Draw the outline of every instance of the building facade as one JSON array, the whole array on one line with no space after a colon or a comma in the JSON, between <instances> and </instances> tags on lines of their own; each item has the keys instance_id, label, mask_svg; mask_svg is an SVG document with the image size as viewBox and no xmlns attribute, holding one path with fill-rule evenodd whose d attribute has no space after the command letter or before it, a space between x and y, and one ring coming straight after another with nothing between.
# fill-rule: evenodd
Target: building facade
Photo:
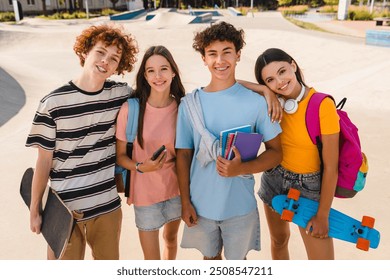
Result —
<instances>
[{"instance_id":1,"label":"building facade","mask_svg":"<svg viewBox=\"0 0 390 280\"><path fill-rule=\"evenodd\" d=\"M77 8L75 6L79 5L81 10L86 9L87 5L89 10L100 10L106 8L113 8L113 3L109 0L45 0L46 4L46 9L48 13L53 13L58 11L73 10ZM30 14L41 14L43 10L43 5L42 0L17 0L20 4L22 8L23 13L27 15ZM119 0L114 7L118 10L135 10L144 8L143 0ZM0 0L0 12L14 12L13 1L15 0Z\"/></svg>"}]
</instances>

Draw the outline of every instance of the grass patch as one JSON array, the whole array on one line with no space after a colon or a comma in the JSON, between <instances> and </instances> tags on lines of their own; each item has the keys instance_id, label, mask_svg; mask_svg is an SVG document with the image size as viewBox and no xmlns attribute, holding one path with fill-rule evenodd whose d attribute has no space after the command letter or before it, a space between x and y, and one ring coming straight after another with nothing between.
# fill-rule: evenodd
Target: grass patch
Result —
<instances>
[{"instance_id":1,"label":"grass patch","mask_svg":"<svg viewBox=\"0 0 390 280\"><path fill-rule=\"evenodd\" d=\"M71 13L65 12L61 12L59 13L55 13L47 16L41 15L37 17L40 18L52 20L58 20L67 19L65 20L74 19L85 19L87 18L87 14L84 12L77 12Z\"/></svg>"},{"instance_id":2,"label":"grass patch","mask_svg":"<svg viewBox=\"0 0 390 280\"><path fill-rule=\"evenodd\" d=\"M296 6L283 7L279 7L277 10L282 13L282 15L286 16L293 15L304 15L309 9L310 8L306 5L294 5Z\"/></svg>"},{"instance_id":3,"label":"grass patch","mask_svg":"<svg viewBox=\"0 0 390 280\"><path fill-rule=\"evenodd\" d=\"M312 23L300 21L290 17L285 17L285 19L289 21L295 25L301 28L309 30L319 31L324 32L328 32L327 30L323 29Z\"/></svg>"},{"instance_id":4,"label":"grass patch","mask_svg":"<svg viewBox=\"0 0 390 280\"><path fill-rule=\"evenodd\" d=\"M257 8L253 8L251 11L250 7L243 7L245 6L237 8L242 14L244 16L245 16L249 13L254 12L252 13L258 12L258 9Z\"/></svg>"},{"instance_id":5,"label":"grass patch","mask_svg":"<svg viewBox=\"0 0 390 280\"><path fill-rule=\"evenodd\" d=\"M119 13L121 12L112 9L106 8L107 9L102 9L101 14L103 16L109 16L114 15Z\"/></svg>"}]
</instances>

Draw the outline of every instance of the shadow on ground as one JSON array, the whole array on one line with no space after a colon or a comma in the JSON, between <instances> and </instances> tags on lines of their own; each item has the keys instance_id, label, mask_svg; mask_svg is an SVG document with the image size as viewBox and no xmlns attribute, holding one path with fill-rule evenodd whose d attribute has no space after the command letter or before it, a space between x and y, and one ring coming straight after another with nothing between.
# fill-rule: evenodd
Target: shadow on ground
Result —
<instances>
[{"instance_id":1,"label":"shadow on ground","mask_svg":"<svg viewBox=\"0 0 390 280\"><path fill-rule=\"evenodd\" d=\"M4 125L8 121L15 115L16 115L25 104L26 100L25 92L21 86L16 80L0 67L0 127Z\"/></svg>"}]
</instances>

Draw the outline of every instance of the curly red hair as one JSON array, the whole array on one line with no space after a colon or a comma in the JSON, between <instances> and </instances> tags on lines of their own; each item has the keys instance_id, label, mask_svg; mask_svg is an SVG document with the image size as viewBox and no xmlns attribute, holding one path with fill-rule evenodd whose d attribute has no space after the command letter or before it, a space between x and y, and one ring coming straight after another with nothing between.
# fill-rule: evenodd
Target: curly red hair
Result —
<instances>
[{"instance_id":1,"label":"curly red hair","mask_svg":"<svg viewBox=\"0 0 390 280\"><path fill-rule=\"evenodd\" d=\"M136 56L138 52L138 48L137 43L134 37L130 34L125 34L122 28L111 26L105 24L98 26L92 26L85 29L76 39L73 49L78 56L79 57L81 66L84 66L85 61L84 54L88 54L91 49L95 46L97 42L101 41L107 46L113 45L117 46L121 53L121 58L117 69L116 70L118 75L123 74L125 71L130 72L133 70L135 62L137 61Z\"/></svg>"}]
</instances>

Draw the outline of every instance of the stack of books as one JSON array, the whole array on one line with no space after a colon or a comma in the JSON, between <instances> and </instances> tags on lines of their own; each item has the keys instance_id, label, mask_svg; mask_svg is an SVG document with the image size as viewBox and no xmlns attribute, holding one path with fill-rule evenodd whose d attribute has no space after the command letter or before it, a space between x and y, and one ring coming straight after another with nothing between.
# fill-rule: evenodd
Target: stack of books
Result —
<instances>
[{"instance_id":1,"label":"stack of books","mask_svg":"<svg viewBox=\"0 0 390 280\"><path fill-rule=\"evenodd\" d=\"M235 127L230 129L224 130L220 132L220 152L221 156L225 158L230 160L234 158L234 153L232 148L235 146L241 154L241 158L242 162L251 160L257 157L258 152L262 142L263 138L262 134L256 133L252 133L251 125L243 125L245 126Z\"/></svg>"}]
</instances>

